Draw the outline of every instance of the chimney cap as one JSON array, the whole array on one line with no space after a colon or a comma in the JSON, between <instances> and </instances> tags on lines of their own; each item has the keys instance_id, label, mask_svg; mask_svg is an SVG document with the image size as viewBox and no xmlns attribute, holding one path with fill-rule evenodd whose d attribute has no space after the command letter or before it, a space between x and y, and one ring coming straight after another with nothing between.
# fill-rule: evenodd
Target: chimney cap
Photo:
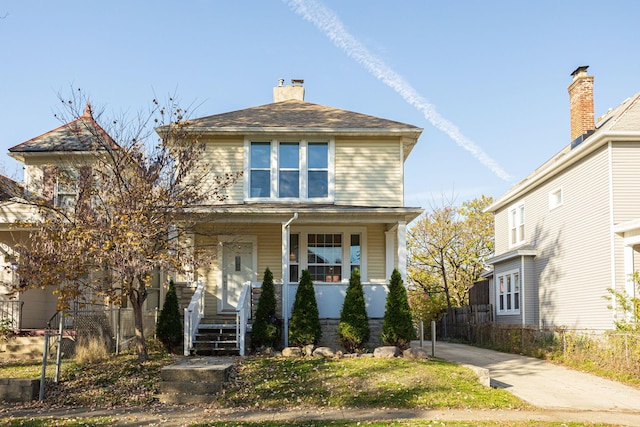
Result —
<instances>
[{"instance_id":1,"label":"chimney cap","mask_svg":"<svg viewBox=\"0 0 640 427\"><path fill-rule=\"evenodd\" d=\"M571 74L574 78L578 76L578 75L582 73L586 73L587 70L589 66L587 65L585 66L580 66L575 69Z\"/></svg>"}]
</instances>

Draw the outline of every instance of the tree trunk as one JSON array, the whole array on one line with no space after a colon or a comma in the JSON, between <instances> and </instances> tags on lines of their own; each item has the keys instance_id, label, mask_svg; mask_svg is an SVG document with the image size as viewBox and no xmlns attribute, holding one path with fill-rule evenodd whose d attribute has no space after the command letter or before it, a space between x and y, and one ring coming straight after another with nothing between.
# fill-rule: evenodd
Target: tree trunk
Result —
<instances>
[{"instance_id":1,"label":"tree trunk","mask_svg":"<svg viewBox=\"0 0 640 427\"><path fill-rule=\"evenodd\" d=\"M143 316L142 309L144 301L146 298L146 289L143 288L142 292L134 289L130 294L130 299L132 306L134 317L134 324L136 345L136 349L139 361L144 361L148 360L148 356L144 334Z\"/></svg>"}]
</instances>

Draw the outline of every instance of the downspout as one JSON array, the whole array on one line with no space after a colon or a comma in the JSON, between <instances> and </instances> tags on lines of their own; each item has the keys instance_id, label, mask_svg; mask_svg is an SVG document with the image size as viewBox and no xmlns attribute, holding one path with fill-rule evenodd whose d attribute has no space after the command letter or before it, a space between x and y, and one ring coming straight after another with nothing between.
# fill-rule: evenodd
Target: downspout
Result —
<instances>
[{"instance_id":1,"label":"downspout","mask_svg":"<svg viewBox=\"0 0 640 427\"><path fill-rule=\"evenodd\" d=\"M525 299L525 281L524 277L525 267L525 257L523 256L521 257L520 278L520 293L519 297L521 298L521 308L522 322L523 328L526 324Z\"/></svg>"},{"instance_id":2,"label":"downspout","mask_svg":"<svg viewBox=\"0 0 640 427\"><path fill-rule=\"evenodd\" d=\"M298 219L298 213L296 212L286 223L282 223L282 310L283 322L284 342L284 346L288 348L288 327L289 307L288 288L289 266L290 261L289 258L290 230L290 226L292 222Z\"/></svg>"}]
</instances>

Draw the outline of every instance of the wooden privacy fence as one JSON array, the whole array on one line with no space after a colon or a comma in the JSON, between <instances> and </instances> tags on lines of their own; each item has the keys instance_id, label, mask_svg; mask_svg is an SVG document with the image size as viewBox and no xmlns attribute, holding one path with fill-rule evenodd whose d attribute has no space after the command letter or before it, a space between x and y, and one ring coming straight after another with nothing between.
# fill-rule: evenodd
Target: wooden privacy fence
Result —
<instances>
[{"instance_id":1,"label":"wooden privacy fence","mask_svg":"<svg viewBox=\"0 0 640 427\"><path fill-rule=\"evenodd\" d=\"M494 322L492 304L478 304L457 308L450 308L445 311L440 323L438 330L438 338L452 338L475 342L477 340L483 340L477 336L482 330L479 326L485 324L489 324Z\"/></svg>"}]
</instances>

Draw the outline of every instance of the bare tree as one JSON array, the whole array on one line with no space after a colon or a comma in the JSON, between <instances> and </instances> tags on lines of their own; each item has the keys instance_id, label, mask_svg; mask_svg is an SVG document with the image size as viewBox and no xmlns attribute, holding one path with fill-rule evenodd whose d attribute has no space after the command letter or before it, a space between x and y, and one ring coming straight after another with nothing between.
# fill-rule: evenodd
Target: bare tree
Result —
<instances>
[{"instance_id":1,"label":"bare tree","mask_svg":"<svg viewBox=\"0 0 640 427\"><path fill-rule=\"evenodd\" d=\"M236 181L242 172L229 172L221 176L212 176L210 166L201 159L204 146L190 130L185 112L172 97L164 104L154 99L149 111L130 118L124 117L108 121L104 128L98 124L102 114L96 116L79 90L68 100L63 100L66 113L71 113L73 119L67 127L72 141L66 166L54 165L45 168L41 182L19 198L37 209L40 218L18 224L22 229L31 231L28 241L17 245L19 282L15 290L19 291L29 288L53 288L59 295L59 308L69 307L72 301L100 298L119 305L127 299L133 309L137 352L140 360L148 359L143 326L143 306L154 269L176 271L188 265L195 268L204 258L194 251L193 243L185 246L183 236L194 232L193 225L184 214L189 208L225 198L225 189ZM52 196L50 183L53 176L57 180L57 188L68 186L76 190L66 199Z\"/></svg>"}]
</instances>

